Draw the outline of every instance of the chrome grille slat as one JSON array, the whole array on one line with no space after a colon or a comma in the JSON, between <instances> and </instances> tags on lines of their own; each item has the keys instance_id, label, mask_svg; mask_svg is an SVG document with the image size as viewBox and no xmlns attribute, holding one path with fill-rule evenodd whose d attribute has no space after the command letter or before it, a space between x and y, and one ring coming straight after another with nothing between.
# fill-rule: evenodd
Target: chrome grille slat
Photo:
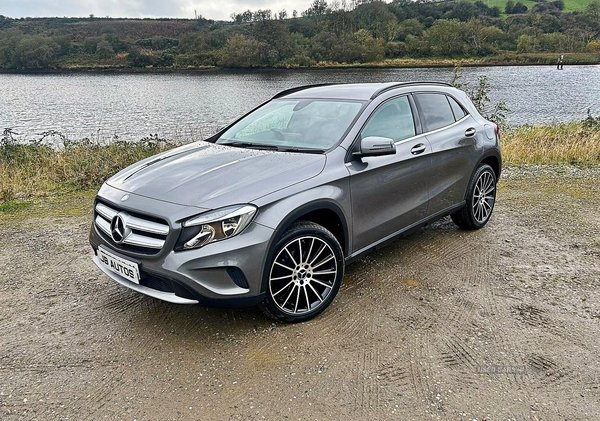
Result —
<instances>
[{"instance_id":1,"label":"chrome grille slat","mask_svg":"<svg viewBox=\"0 0 600 421\"><path fill-rule=\"evenodd\" d=\"M170 230L169 225L145 219L142 217L130 215L127 211L115 209L103 203L98 202L95 207L96 214L95 221L96 227L117 245L126 248L129 246L141 249L147 249L147 252L154 254L163 248ZM113 220L118 214L126 228L127 233L124 239L119 242L115 242L111 230L111 224Z\"/></svg>"},{"instance_id":2,"label":"chrome grille slat","mask_svg":"<svg viewBox=\"0 0 600 421\"><path fill-rule=\"evenodd\" d=\"M166 235L169 233L169 228L167 225L161 224L154 222L140 219L140 218L129 216L127 220L127 227L140 231L151 233L153 234Z\"/></svg>"},{"instance_id":3,"label":"chrome grille slat","mask_svg":"<svg viewBox=\"0 0 600 421\"><path fill-rule=\"evenodd\" d=\"M155 249L162 249L165 241L149 237L145 237L137 234L130 234L123 242L123 244L126 244L141 247L145 247Z\"/></svg>"},{"instance_id":4,"label":"chrome grille slat","mask_svg":"<svg viewBox=\"0 0 600 421\"><path fill-rule=\"evenodd\" d=\"M108 235L110 236L111 235L110 230L110 222L109 222L104 219L99 215L98 214L95 221L97 226L104 232Z\"/></svg>"},{"instance_id":5,"label":"chrome grille slat","mask_svg":"<svg viewBox=\"0 0 600 421\"><path fill-rule=\"evenodd\" d=\"M110 222L117 214L118 212L99 202L96 206L96 212Z\"/></svg>"}]
</instances>

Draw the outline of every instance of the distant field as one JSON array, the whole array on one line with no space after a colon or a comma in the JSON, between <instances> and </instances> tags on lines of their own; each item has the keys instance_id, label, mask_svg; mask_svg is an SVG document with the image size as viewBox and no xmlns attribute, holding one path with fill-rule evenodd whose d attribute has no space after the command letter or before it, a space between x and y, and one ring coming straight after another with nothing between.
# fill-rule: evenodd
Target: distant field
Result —
<instances>
[{"instance_id":1,"label":"distant field","mask_svg":"<svg viewBox=\"0 0 600 421\"><path fill-rule=\"evenodd\" d=\"M564 0L565 7L563 12L581 11L585 10L588 5L595 0ZM498 6L503 13L506 5L507 0L481 0L490 7ZM529 8L533 7L537 3L530 0L521 0L522 4L523 3ZM513 0L515 4L520 0ZM550 0L547 1L550 2Z\"/></svg>"}]
</instances>

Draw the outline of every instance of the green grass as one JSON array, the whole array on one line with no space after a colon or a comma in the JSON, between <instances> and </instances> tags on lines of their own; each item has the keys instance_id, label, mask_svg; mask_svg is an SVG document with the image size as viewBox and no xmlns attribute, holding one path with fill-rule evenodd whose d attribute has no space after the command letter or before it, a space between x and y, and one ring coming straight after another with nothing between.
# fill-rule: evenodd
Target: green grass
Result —
<instances>
[{"instance_id":1,"label":"green grass","mask_svg":"<svg viewBox=\"0 0 600 421\"><path fill-rule=\"evenodd\" d=\"M501 141L503 163L516 165L527 164L560 164L583 165L600 165L600 120L589 117L587 121L555 124L544 126L523 126L506 132Z\"/></svg>"},{"instance_id":2,"label":"green grass","mask_svg":"<svg viewBox=\"0 0 600 421\"><path fill-rule=\"evenodd\" d=\"M5 213L12 213L28 208L32 205L31 201L10 200L0 204L0 214Z\"/></svg>"},{"instance_id":3,"label":"green grass","mask_svg":"<svg viewBox=\"0 0 600 421\"><path fill-rule=\"evenodd\" d=\"M595 0L563 0L565 5L563 12L584 11L590 3ZM504 12L507 1L508 0L481 0L490 7L498 6L503 14ZM520 1L524 4L530 9L537 3L530 0L513 0L515 4Z\"/></svg>"},{"instance_id":4,"label":"green grass","mask_svg":"<svg viewBox=\"0 0 600 421\"><path fill-rule=\"evenodd\" d=\"M60 150L35 143L29 144L15 144L0 140L0 220L33 211L44 204L58 203L72 196L78 199L92 197L106 179L121 169L140 160L177 146L175 142L154 139L131 143L119 141L102 146L88 141L74 142L63 145ZM504 163L513 165L532 164L600 165L600 118L589 115L587 119L577 122L519 127L504 131L501 142ZM83 201L77 212L84 213L88 211L87 202Z\"/></svg>"},{"instance_id":5,"label":"green grass","mask_svg":"<svg viewBox=\"0 0 600 421\"><path fill-rule=\"evenodd\" d=\"M0 140L0 203L8 204L7 209L17 206L13 202L23 198L44 197L85 190L96 189L109 177L121 169L143 159L177 146L176 142L169 142L161 139L151 138L133 143L118 141L103 145L86 140L79 142L66 142L58 148L36 143L22 144Z\"/></svg>"}]
</instances>

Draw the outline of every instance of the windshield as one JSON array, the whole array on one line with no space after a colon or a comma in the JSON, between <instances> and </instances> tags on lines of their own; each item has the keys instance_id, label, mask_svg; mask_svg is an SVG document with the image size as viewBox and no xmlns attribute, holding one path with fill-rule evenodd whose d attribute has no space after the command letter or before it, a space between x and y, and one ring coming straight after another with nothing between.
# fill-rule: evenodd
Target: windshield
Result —
<instances>
[{"instance_id":1,"label":"windshield","mask_svg":"<svg viewBox=\"0 0 600 421\"><path fill-rule=\"evenodd\" d=\"M216 143L250 147L261 147L280 150L327 150L336 144L341 138L357 115L363 104L355 101L304 99L294 100L288 100L282 99L269 102L245 117L222 134Z\"/></svg>"}]
</instances>

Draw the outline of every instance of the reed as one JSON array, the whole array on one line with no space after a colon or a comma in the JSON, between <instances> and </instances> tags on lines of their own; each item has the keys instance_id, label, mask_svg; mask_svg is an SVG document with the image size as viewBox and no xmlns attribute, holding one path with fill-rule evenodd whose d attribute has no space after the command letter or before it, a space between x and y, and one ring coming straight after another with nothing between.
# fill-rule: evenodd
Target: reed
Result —
<instances>
[{"instance_id":1,"label":"reed","mask_svg":"<svg viewBox=\"0 0 600 421\"><path fill-rule=\"evenodd\" d=\"M505 164L513 165L530 164L562 164L585 165L598 165L600 161L600 124L587 123L581 122L562 123L547 125L523 126L506 132L501 141L502 156Z\"/></svg>"},{"instance_id":2,"label":"reed","mask_svg":"<svg viewBox=\"0 0 600 421\"><path fill-rule=\"evenodd\" d=\"M5 130L4 137L0 137L0 206L0 213L19 210L22 206L18 203L31 199L82 191L96 190L109 177L121 169L140 160L177 146L181 142L169 141L152 136L137 142L114 141L105 143L93 142L87 139L75 143L64 139L57 144L45 144L41 142L18 142L13 139L10 131ZM587 165L592 166L600 165L600 119L591 116L580 122L563 123L517 127L503 132L501 146L504 165L541 164Z\"/></svg>"},{"instance_id":3,"label":"reed","mask_svg":"<svg viewBox=\"0 0 600 421\"><path fill-rule=\"evenodd\" d=\"M0 203L26 198L38 197L97 188L109 177L121 169L140 160L176 146L176 142L171 142L155 137L145 138L138 142L115 141L103 144L86 140L76 142L64 141L57 145L42 144L38 142L16 143L6 136L0 139Z\"/></svg>"}]
</instances>

